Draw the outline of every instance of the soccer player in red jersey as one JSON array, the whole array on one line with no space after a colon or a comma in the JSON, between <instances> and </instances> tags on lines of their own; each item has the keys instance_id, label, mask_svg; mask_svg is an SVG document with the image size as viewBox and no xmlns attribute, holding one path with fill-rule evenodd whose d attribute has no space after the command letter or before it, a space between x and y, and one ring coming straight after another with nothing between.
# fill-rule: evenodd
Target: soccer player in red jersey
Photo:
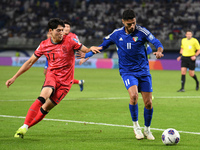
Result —
<instances>
[{"instance_id":1,"label":"soccer player in red jersey","mask_svg":"<svg viewBox=\"0 0 200 150\"><path fill-rule=\"evenodd\" d=\"M12 78L6 81L6 85L9 89L9 85L13 84L16 79L25 72L44 54L47 58L49 66L48 65L47 74L40 95L32 105L29 109L24 122L24 125L19 128L14 136L15 137L19 138L19 137L23 138L25 133L27 132L29 128L41 121L48 113L55 106L64 98L69 91L73 83L74 75L74 71L75 59L74 50L79 50L85 52L93 51L94 53L98 52L101 48L93 46L89 48L89 49L80 43L77 38L64 35L63 31L65 26L63 21L58 18L53 18L48 21L49 32L52 38L48 38L47 40L42 41L29 60L26 61Z\"/></svg>"},{"instance_id":2,"label":"soccer player in red jersey","mask_svg":"<svg viewBox=\"0 0 200 150\"><path fill-rule=\"evenodd\" d=\"M77 35L71 32L70 33L71 27L71 23L69 21L65 20L64 21L65 26L64 31L64 35L71 36L73 38L74 38L78 39ZM80 80L74 79L73 82L73 84L77 84L80 86L80 90L82 93L83 89L84 80ZM48 62L47 60L44 68L44 74L46 75L47 70L48 66ZM47 34L47 38L50 38L50 34L48 32Z\"/></svg>"}]
</instances>

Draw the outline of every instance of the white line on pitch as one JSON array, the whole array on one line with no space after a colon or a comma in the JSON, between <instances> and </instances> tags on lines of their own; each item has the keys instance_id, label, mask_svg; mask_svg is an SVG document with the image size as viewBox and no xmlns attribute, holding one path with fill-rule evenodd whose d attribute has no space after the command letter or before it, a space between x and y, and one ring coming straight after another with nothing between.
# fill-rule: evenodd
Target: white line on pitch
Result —
<instances>
[{"instance_id":1,"label":"white line on pitch","mask_svg":"<svg viewBox=\"0 0 200 150\"><path fill-rule=\"evenodd\" d=\"M109 100L124 99L129 99L129 97L112 97L98 98L93 97L95 98L91 97L93 98L84 97L86 98L81 97L79 98L67 98L63 99L64 101L69 100L69 101L72 100ZM33 101L37 99L22 99L20 100L0 100L1 101Z\"/></svg>"},{"instance_id":2,"label":"white line on pitch","mask_svg":"<svg viewBox=\"0 0 200 150\"><path fill-rule=\"evenodd\" d=\"M116 100L116 99L120 100L129 99L129 97L113 97L97 98L93 97L95 98L89 98L85 97L87 98L67 98L63 99L64 101L69 100L69 101L71 100L75 100L73 101L78 100ZM193 98L195 99L200 98L200 96L157 96L159 97L154 96L155 99L176 99L189 98ZM0 100L1 101L9 101L7 102L12 101L33 101L36 99L23 99L19 100ZM139 97L140 99L142 98L140 97Z\"/></svg>"},{"instance_id":3,"label":"white line on pitch","mask_svg":"<svg viewBox=\"0 0 200 150\"><path fill-rule=\"evenodd\" d=\"M133 126L123 125L112 124L102 123L89 122L83 121L68 120L58 119L52 119L44 118L43 120L51 121L66 122L76 123L83 124L91 124L96 125L111 126L120 127L133 128ZM4 115L0 115L0 117L7 118L23 118L23 119L26 117L20 116L12 116ZM184 133L193 134L200 135L200 133L198 132L193 132L183 131L179 131L177 132ZM151 128L151 130L163 131L166 129Z\"/></svg>"}]
</instances>

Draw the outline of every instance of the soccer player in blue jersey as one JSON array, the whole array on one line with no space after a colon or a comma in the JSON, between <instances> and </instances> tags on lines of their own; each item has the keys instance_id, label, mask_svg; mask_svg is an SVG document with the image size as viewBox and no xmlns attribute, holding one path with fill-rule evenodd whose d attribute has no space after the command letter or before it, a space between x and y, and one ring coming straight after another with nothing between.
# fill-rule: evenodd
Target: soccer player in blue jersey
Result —
<instances>
[{"instance_id":1,"label":"soccer player in blue jersey","mask_svg":"<svg viewBox=\"0 0 200 150\"><path fill-rule=\"evenodd\" d=\"M148 43L146 47L147 55L148 55L153 52L152 49Z\"/></svg>"},{"instance_id":2,"label":"soccer player in blue jersey","mask_svg":"<svg viewBox=\"0 0 200 150\"><path fill-rule=\"evenodd\" d=\"M104 50L113 44L116 44L119 62L119 71L124 83L124 84L128 91L130 98L129 108L133 123L133 127L136 139L140 140L145 137L150 140L154 140L155 138L150 131L150 127L153 113L152 98L152 82L147 55L147 51L145 47L145 43L149 42L153 44L157 51L153 53L157 57L155 58L160 58L164 56L162 53L163 51L163 47L159 40L154 37L147 29L136 24L136 17L134 11L130 9L123 11L122 22L124 27L114 30L111 34L104 38L103 44L99 45L103 48L100 51ZM145 120L144 134L142 133L141 128L138 122L138 92L141 92L145 107L144 108L144 122ZM91 52L87 53L77 52L77 58L87 58L92 56L94 54Z\"/></svg>"}]
</instances>

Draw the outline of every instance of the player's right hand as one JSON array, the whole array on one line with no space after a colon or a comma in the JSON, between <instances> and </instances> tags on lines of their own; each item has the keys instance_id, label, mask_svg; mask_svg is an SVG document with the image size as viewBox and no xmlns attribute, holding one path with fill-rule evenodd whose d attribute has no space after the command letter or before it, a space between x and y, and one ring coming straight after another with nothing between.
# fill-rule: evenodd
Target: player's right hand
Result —
<instances>
[{"instance_id":1,"label":"player's right hand","mask_svg":"<svg viewBox=\"0 0 200 150\"><path fill-rule=\"evenodd\" d=\"M152 53L157 57L155 58L159 59L164 56L162 53L163 52L157 52L159 51Z\"/></svg>"},{"instance_id":2,"label":"player's right hand","mask_svg":"<svg viewBox=\"0 0 200 150\"><path fill-rule=\"evenodd\" d=\"M177 61L180 61L181 60L181 56L179 56L178 58L177 56Z\"/></svg>"},{"instance_id":3,"label":"player's right hand","mask_svg":"<svg viewBox=\"0 0 200 150\"><path fill-rule=\"evenodd\" d=\"M98 53L102 53L99 51L103 48L102 47L92 46L90 48L90 52L91 50L94 54Z\"/></svg>"},{"instance_id":4,"label":"player's right hand","mask_svg":"<svg viewBox=\"0 0 200 150\"><path fill-rule=\"evenodd\" d=\"M14 78L10 78L12 79L7 80L5 84L6 84L6 85L8 89L10 85L14 83L15 79Z\"/></svg>"}]
</instances>

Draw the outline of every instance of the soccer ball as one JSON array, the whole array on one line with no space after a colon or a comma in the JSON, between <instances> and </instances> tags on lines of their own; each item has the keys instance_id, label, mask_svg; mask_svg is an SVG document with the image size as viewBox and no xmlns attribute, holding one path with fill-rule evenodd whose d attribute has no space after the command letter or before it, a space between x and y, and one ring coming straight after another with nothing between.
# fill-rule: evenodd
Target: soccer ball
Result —
<instances>
[{"instance_id":1,"label":"soccer ball","mask_svg":"<svg viewBox=\"0 0 200 150\"><path fill-rule=\"evenodd\" d=\"M162 142L166 145L175 145L179 143L180 139L180 135L178 131L172 128L168 128L170 129L166 129L162 134Z\"/></svg>"}]
</instances>

